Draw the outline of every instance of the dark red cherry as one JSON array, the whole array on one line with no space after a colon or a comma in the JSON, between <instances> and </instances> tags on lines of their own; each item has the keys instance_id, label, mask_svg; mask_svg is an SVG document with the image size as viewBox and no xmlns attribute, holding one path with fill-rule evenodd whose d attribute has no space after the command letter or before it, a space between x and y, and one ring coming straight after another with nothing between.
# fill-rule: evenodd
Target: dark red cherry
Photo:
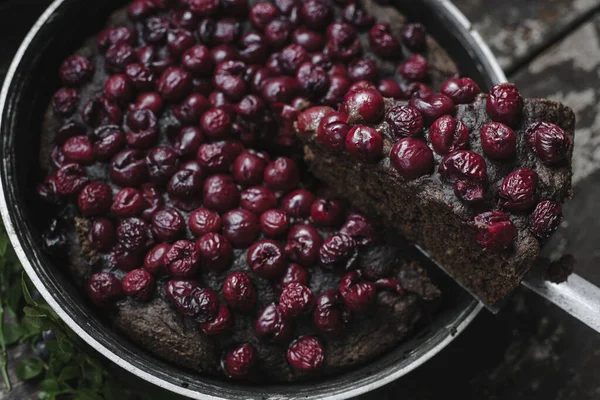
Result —
<instances>
[{"instance_id":1,"label":"dark red cherry","mask_svg":"<svg viewBox=\"0 0 600 400\"><path fill-rule=\"evenodd\" d=\"M313 313L313 324L320 333L333 336L338 335L343 331L345 323L343 305L341 297L338 291L333 289L330 289L321 294L316 300L316 306Z\"/></svg>"},{"instance_id":2,"label":"dark red cherry","mask_svg":"<svg viewBox=\"0 0 600 400\"><path fill-rule=\"evenodd\" d=\"M249 344L245 344L232 350L228 353L227 353L222 362L222 368L226 375L232 378L243 378L251 372L257 360L258 356L253 346Z\"/></svg>"},{"instance_id":3,"label":"dark red cherry","mask_svg":"<svg viewBox=\"0 0 600 400\"><path fill-rule=\"evenodd\" d=\"M467 126L461 121L449 115L445 115L437 119L430 127L429 137L434 151L441 155L446 155L458 150L467 148L469 143L469 132Z\"/></svg>"},{"instance_id":4,"label":"dark red cherry","mask_svg":"<svg viewBox=\"0 0 600 400\"><path fill-rule=\"evenodd\" d=\"M350 126L348 123L348 115L344 113L334 111L325 115L321 120L316 131L316 135L315 137L316 141L330 151L341 151L345 149L346 139L350 130Z\"/></svg>"},{"instance_id":5,"label":"dark red cherry","mask_svg":"<svg viewBox=\"0 0 600 400\"><path fill-rule=\"evenodd\" d=\"M278 307L273 302L264 308L259 314L255 326L255 331L258 337L278 342L283 342L287 340L291 334L291 324L282 314Z\"/></svg>"},{"instance_id":6,"label":"dark red cherry","mask_svg":"<svg viewBox=\"0 0 600 400\"><path fill-rule=\"evenodd\" d=\"M385 119L395 136L399 138L404 137L413 137L421 134L424 126L424 122L423 117L419 111L415 107L408 105L399 105L390 109L387 113Z\"/></svg>"},{"instance_id":7,"label":"dark red cherry","mask_svg":"<svg viewBox=\"0 0 600 400\"><path fill-rule=\"evenodd\" d=\"M260 233L260 227L258 219L254 214L246 210L240 209L228 211L222 216L223 234L231 243L234 248L244 248L250 246L256 240Z\"/></svg>"},{"instance_id":8,"label":"dark red cherry","mask_svg":"<svg viewBox=\"0 0 600 400\"><path fill-rule=\"evenodd\" d=\"M542 161L543 163L551 165L559 162L566 158L571 147L571 141L562 128L555 124L544 122L539 122L528 127L526 132L529 145Z\"/></svg>"},{"instance_id":9,"label":"dark red cherry","mask_svg":"<svg viewBox=\"0 0 600 400\"><path fill-rule=\"evenodd\" d=\"M547 239L556 231L563 219L562 208L561 204L553 201L546 200L539 203L531 215L529 230L539 239Z\"/></svg>"},{"instance_id":10,"label":"dark red cherry","mask_svg":"<svg viewBox=\"0 0 600 400\"><path fill-rule=\"evenodd\" d=\"M376 301L376 286L371 282L362 280L357 272L353 271L346 274L342 279L340 285L340 293L345 304L350 310L357 312L363 312L368 310Z\"/></svg>"},{"instance_id":11,"label":"dark red cherry","mask_svg":"<svg viewBox=\"0 0 600 400\"><path fill-rule=\"evenodd\" d=\"M410 100L410 104L418 110L422 115L427 126L431 125L436 120L442 116L447 115L454 115L456 111L455 105L450 98L442 94L434 94L424 99L417 97L412 97Z\"/></svg>"},{"instance_id":12,"label":"dark red cherry","mask_svg":"<svg viewBox=\"0 0 600 400\"><path fill-rule=\"evenodd\" d=\"M290 260L298 263L303 266L310 267L315 263L319 255L319 250L323 240L321 236L313 226L309 225L294 225L289 232L285 248L285 252Z\"/></svg>"},{"instance_id":13,"label":"dark red cherry","mask_svg":"<svg viewBox=\"0 0 600 400\"><path fill-rule=\"evenodd\" d=\"M427 44L427 40L426 31L424 26L418 23L407 23L402 29L401 36L403 44L407 46L411 51L416 52L420 52L425 49Z\"/></svg>"},{"instance_id":14,"label":"dark red cherry","mask_svg":"<svg viewBox=\"0 0 600 400\"><path fill-rule=\"evenodd\" d=\"M400 65L399 70L400 75L404 78L409 81L422 81L426 79L429 71L429 66L428 62L426 58L419 54L415 54L409 58L406 62Z\"/></svg>"},{"instance_id":15,"label":"dark red cherry","mask_svg":"<svg viewBox=\"0 0 600 400\"><path fill-rule=\"evenodd\" d=\"M381 159L383 150L383 139L380 133L370 127L362 125L356 125L350 129L346 138L345 143L346 149L351 156L364 163L376 163Z\"/></svg>"},{"instance_id":16,"label":"dark red cherry","mask_svg":"<svg viewBox=\"0 0 600 400\"><path fill-rule=\"evenodd\" d=\"M277 204L277 199L271 190L263 186L255 186L247 189L242 192L240 202L241 207L244 209L254 213L254 214L259 215L271 208L275 207Z\"/></svg>"},{"instance_id":17,"label":"dark red cherry","mask_svg":"<svg viewBox=\"0 0 600 400\"><path fill-rule=\"evenodd\" d=\"M84 216L92 216L104 214L110 209L112 202L112 189L106 183L100 182L93 182L84 187L78 195L78 207Z\"/></svg>"},{"instance_id":18,"label":"dark red cherry","mask_svg":"<svg viewBox=\"0 0 600 400\"><path fill-rule=\"evenodd\" d=\"M483 199L485 185L487 181L487 168L485 160L478 154L472 151L466 150L458 150L446 156L440 164L438 171L443 178L454 184L454 190L456 195L461 199L467 202L477 202Z\"/></svg>"},{"instance_id":19,"label":"dark red cherry","mask_svg":"<svg viewBox=\"0 0 600 400\"><path fill-rule=\"evenodd\" d=\"M287 214L283 211L279 209L272 209L266 211L261 214L260 219L260 224L263 234L269 237L278 237L288 232L289 226L289 218Z\"/></svg>"},{"instance_id":20,"label":"dark red cherry","mask_svg":"<svg viewBox=\"0 0 600 400\"><path fill-rule=\"evenodd\" d=\"M513 130L509 127L499 122L489 122L482 127L480 133L481 141L481 145L484 152L489 158L496 160L503 160L511 157L515 154L517 138Z\"/></svg>"},{"instance_id":21,"label":"dark red cherry","mask_svg":"<svg viewBox=\"0 0 600 400\"><path fill-rule=\"evenodd\" d=\"M285 157L280 157L267 165L264 172L264 184L275 191L288 191L296 187L299 182L299 171L295 163L292 159Z\"/></svg>"},{"instance_id":22,"label":"dark red cherry","mask_svg":"<svg viewBox=\"0 0 600 400\"><path fill-rule=\"evenodd\" d=\"M302 336L290 344L287 351L287 360L296 369L304 371L312 371L321 367L324 360L324 351L323 346L317 338L312 336Z\"/></svg>"},{"instance_id":23,"label":"dark red cherry","mask_svg":"<svg viewBox=\"0 0 600 400\"><path fill-rule=\"evenodd\" d=\"M376 54L383 58L395 60L402 58L402 49L400 41L393 36L389 24L385 23L377 23L370 29L368 37L371 48Z\"/></svg>"},{"instance_id":24,"label":"dark red cherry","mask_svg":"<svg viewBox=\"0 0 600 400\"><path fill-rule=\"evenodd\" d=\"M480 88L471 78L451 78L444 82L441 88L441 93L451 98L455 104L467 104L473 102L478 94L480 93Z\"/></svg>"},{"instance_id":25,"label":"dark red cherry","mask_svg":"<svg viewBox=\"0 0 600 400\"><path fill-rule=\"evenodd\" d=\"M146 253L144 260L144 267L148 272L154 276L159 277L163 276L167 274L164 261L164 256L170 248L170 244L166 243L161 243L156 245Z\"/></svg>"},{"instance_id":26,"label":"dark red cherry","mask_svg":"<svg viewBox=\"0 0 600 400\"><path fill-rule=\"evenodd\" d=\"M223 297L225 301L232 309L237 311L248 312L254 309L256 303L257 297L256 291L250 278L245 272L235 272L227 276L223 285Z\"/></svg>"},{"instance_id":27,"label":"dark red cherry","mask_svg":"<svg viewBox=\"0 0 600 400\"><path fill-rule=\"evenodd\" d=\"M537 173L531 169L521 168L510 173L502 182L499 194L500 196L500 205L504 208L511 211L527 211L536 203L536 189L538 178Z\"/></svg>"},{"instance_id":28,"label":"dark red cherry","mask_svg":"<svg viewBox=\"0 0 600 400\"><path fill-rule=\"evenodd\" d=\"M510 220L508 215L499 211L490 211L477 215L473 220L472 225L476 231L475 241L488 250L497 251L506 249L512 246L517 234L517 231L514 225Z\"/></svg>"},{"instance_id":29,"label":"dark red cherry","mask_svg":"<svg viewBox=\"0 0 600 400\"><path fill-rule=\"evenodd\" d=\"M488 114L492 120L506 124L513 127L517 125L521 116L524 102L522 97L515 85L510 83L502 83L493 87L490 91L486 101L486 109Z\"/></svg>"},{"instance_id":30,"label":"dark red cherry","mask_svg":"<svg viewBox=\"0 0 600 400\"><path fill-rule=\"evenodd\" d=\"M94 73L95 69L93 64L86 58L82 56L74 55L64 60L59 69L59 75L63 84L69 86L78 86L90 80Z\"/></svg>"},{"instance_id":31,"label":"dark red cherry","mask_svg":"<svg viewBox=\"0 0 600 400\"><path fill-rule=\"evenodd\" d=\"M273 279L281 277L285 271L286 265L284 250L279 243L269 239L265 239L257 242L250 247L247 254L247 263L253 272L262 277L269 279Z\"/></svg>"},{"instance_id":32,"label":"dark red cherry","mask_svg":"<svg viewBox=\"0 0 600 400\"><path fill-rule=\"evenodd\" d=\"M169 207L165 207L155 212L152 218L152 230L156 238L161 241L171 241L177 238L183 234L185 230L185 220L177 210Z\"/></svg>"},{"instance_id":33,"label":"dark red cherry","mask_svg":"<svg viewBox=\"0 0 600 400\"><path fill-rule=\"evenodd\" d=\"M204 181L203 192L203 204L205 208L219 212L224 212L233 209L239 204L240 196L240 191L230 175L212 175Z\"/></svg>"},{"instance_id":34,"label":"dark red cherry","mask_svg":"<svg viewBox=\"0 0 600 400\"><path fill-rule=\"evenodd\" d=\"M212 336L219 335L225 332L230 329L233 323L233 318L230 311L226 305L221 304L217 315L215 318L206 322L200 323L200 329L205 335Z\"/></svg>"},{"instance_id":35,"label":"dark red cherry","mask_svg":"<svg viewBox=\"0 0 600 400\"><path fill-rule=\"evenodd\" d=\"M186 240L180 240L175 242L165 254L164 257L164 264L170 276L181 278L190 278L196 275L200 262L200 256L193 242Z\"/></svg>"},{"instance_id":36,"label":"dark red cherry","mask_svg":"<svg viewBox=\"0 0 600 400\"><path fill-rule=\"evenodd\" d=\"M344 98L345 106L345 110L348 114L350 123L351 122L363 121L367 123L377 123L384 117L384 103L382 95L375 89L365 88L367 89L361 89L349 91Z\"/></svg>"},{"instance_id":37,"label":"dark red cherry","mask_svg":"<svg viewBox=\"0 0 600 400\"><path fill-rule=\"evenodd\" d=\"M310 313L314 306L314 300L312 292L309 288L302 284L297 282L292 282L284 287L279 299L279 303L278 307L284 318L291 319L306 315Z\"/></svg>"},{"instance_id":38,"label":"dark red cherry","mask_svg":"<svg viewBox=\"0 0 600 400\"><path fill-rule=\"evenodd\" d=\"M200 208L193 211L189 216L188 225L192 233L197 236L201 236L205 234L210 232L217 233L221 230L221 217L217 213L212 211L205 208Z\"/></svg>"},{"instance_id":39,"label":"dark red cherry","mask_svg":"<svg viewBox=\"0 0 600 400\"><path fill-rule=\"evenodd\" d=\"M116 241L114 224L111 221L105 218L96 218L91 221L88 239L92 247L101 251L107 251L112 248Z\"/></svg>"},{"instance_id":40,"label":"dark red cherry","mask_svg":"<svg viewBox=\"0 0 600 400\"><path fill-rule=\"evenodd\" d=\"M141 268L128 272L123 278L121 283L123 293L128 296L144 302L150 301L154 293L155 285L154 277L146 270Z\"/></svg>"},{"instance_id":41,"label":"dark red cherry","mask_svg":"<svg viewBox=\"0 0 600 400\"><path fill-rule=\"evenodd\" d=\"M121 283L117 277L107 272L99 272L90 276L87 282L87 292L88 296L93 303L98 306L105 306L118 300L122 297L122 290Z\"/></svg>"},{"instance_id":42,"label":"dark red cherry","mask_svg":"<svg viewBox=\"0 0 600 400\"><path fill-rule=\"evenodd\" d=\"M222 272L230 267L233 259L233 250L228 240L223 236L213 232L209 232L200 237L196 242L195 246L199 254L201 265L204 271L209 271Z\"/></svg>"}]
</instances>

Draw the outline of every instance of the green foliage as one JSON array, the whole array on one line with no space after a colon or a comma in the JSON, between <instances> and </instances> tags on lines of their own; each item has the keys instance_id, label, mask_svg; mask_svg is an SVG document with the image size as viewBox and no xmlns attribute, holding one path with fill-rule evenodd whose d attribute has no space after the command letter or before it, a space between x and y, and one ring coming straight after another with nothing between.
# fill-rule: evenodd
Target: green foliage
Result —
<instances>
[{"instance_id":1,"label":"green foliage","mask_svg":"<svg viewBox=\"0 0 600 400\"><path fill-rule=\"evenodd\" d=\"M16 367L16 375L19 380L34 381L38 384L38 400L50 400L67 399L84 400L127 399L130 395L108 370L106 361L97 357L58 317L54 311L36 294L32 294L33 286L24 274L21 266L9 242L5 231L0 223L0 372L6 390L11 390L11 384L7 371L7 347L17 345L29 345L36 357L23 360Z\"/></svg>"}]
</instances>

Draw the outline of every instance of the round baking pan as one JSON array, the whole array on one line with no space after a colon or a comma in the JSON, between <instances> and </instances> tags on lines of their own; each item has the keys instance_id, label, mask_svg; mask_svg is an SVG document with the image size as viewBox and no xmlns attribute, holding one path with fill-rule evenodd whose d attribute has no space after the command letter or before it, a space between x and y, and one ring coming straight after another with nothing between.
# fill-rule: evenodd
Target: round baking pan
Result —
<instances>
[{"instance_id":1,"label":"round baking pan","mask_svg":"<svg viewBox=\"0 0 600 400\"><path fill-rule=\"evenodd\" d=\"M43 14L24 40L7 74L0 97L0 209L10 239L25 270L43 297L65 322L87 343L119 366L147 381L173 392L196 399L344 399L373 390L404 375L434 356L464 330L482 308L467 294L453 296L434 316L429 324L412 338L373 362L334 378L299 384L254 386L204 377L190 372L153 357L112 330L96 313L70 281L63 268L52 261L43 251L39 226L36 216L40 214L39 204L33 201L33 188L39 179L38 158L40 128L44 111L53 92L59 85L56 72L61 61L82 44L83 40L100 30L110 13L124 4L124 0L85 1L81 0L56 0ZM489 50L467 20L448 0L400 0L396 5L409 19L421 22L457 63L462 73L475 79L484 89L506 78Z\"/></svg>"}]
</instances>

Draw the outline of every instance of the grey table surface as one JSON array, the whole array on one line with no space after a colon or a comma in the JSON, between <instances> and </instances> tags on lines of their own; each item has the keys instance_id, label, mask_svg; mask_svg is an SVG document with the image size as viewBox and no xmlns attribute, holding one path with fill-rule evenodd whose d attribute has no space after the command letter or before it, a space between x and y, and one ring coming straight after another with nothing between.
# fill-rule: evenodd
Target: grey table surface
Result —
<instances>
[{"instance_id":1,"label":"grey table surface","mask_svg":"<svg viewBox=\"0 0 600 400\"><path fill-rule=\"evenodd\" d=\"M575 197L565 209L565 221L547 249L556 254L570 252L578 258L577 273L600 285L600 105L600 0L454 0L455 4L464 12L491 47L511 81L515 82L526 97L545 97L564 102L573 108L578 118L574 159ZM437 356L416 371L374 392L361 396L360 400L464 398L509 400L532 399L557 400L575 400L600 399L600 336L542 299L524 289L518 291L498 315L482 312L467 330ZM23 36L50 0L0 0L0 75L4 74L10 60ZM0 392L0 400L36 399L34 385L18 384L10 394ZM24 348L11 349L10 356L13 360L20 358Z\"/></svg>"}]
</instances>

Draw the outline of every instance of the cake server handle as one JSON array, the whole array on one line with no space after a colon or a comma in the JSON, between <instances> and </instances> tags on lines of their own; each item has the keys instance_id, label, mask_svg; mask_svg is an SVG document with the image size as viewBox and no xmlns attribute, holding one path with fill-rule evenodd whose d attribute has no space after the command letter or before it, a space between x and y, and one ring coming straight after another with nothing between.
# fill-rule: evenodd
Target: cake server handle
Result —
<instances>
[{"instance_id":1,"label":"cake server handle","mask_svg":"<svg viewBox=\"0 0 600 400\"><path fill-rule=\"evenodd\" d=\"M538 268L533 268L526 276L521 284L549 301L598 332L600 333L600 288L591 283L577 274L571 274L566 282L558 284L546 280L543 272Z\"/></svg>"}]
</instances>

